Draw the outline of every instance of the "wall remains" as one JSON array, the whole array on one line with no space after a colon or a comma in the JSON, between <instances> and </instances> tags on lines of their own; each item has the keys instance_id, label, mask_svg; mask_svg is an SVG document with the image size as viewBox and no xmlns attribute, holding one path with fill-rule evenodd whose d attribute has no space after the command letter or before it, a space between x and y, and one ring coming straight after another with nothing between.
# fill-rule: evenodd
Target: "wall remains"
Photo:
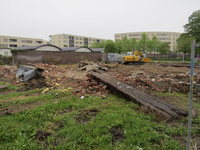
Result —
<instances>
[{"instance_id":1,"label":"wall remains","mask_svg":"<svg viewBox=\"0 0 200 150\"><path fill-rule=\"evenodd\" d=\"M57 51L39 51L28 50L24 51L12 51L13 59L13 65L23 64L22 65L29 63L40 63L59 64L65 64L74 63L78 63L83 60L92 61L107 61L107 54L105 53L100 53L90 52L92 53L85 52L79 53L81 52L75 52Z\"/></svg>"}]
</instances>

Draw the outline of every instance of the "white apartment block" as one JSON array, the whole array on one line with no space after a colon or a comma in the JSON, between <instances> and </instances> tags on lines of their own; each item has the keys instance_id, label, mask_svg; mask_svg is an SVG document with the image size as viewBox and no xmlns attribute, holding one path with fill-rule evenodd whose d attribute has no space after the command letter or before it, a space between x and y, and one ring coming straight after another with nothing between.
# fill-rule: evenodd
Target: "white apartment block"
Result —
<instances>
[{"instance_id":1,"label":"white apartment block","mask_svg":"<svg viewBox=\"0 0 200 150\"><path fill-rule=\"evenodd\" d=\"M16 47L32 46L37 45L42 45L47 44L47 41L45 41L42 39L32 38L20 37L8 36L0 35L0 47L3 48L10 48L14 49Z\"/></svg>"},{"instance_id":2,"label":"white apartment block","mask_svg":"<svg viewBox=\"0 0 200 150\"><path fill-rule=\"evenodd\" d=\"M56 35L51 35L49 36L49 40L50 44L55 45L61 48L66 47L78 47L86 45L89 47L91 46L94 41L97 41L97 43L101 42L102 40L106 41L109 39L103 39L91 37L81 36L77 35L65 34L54 34Z\"/></svg>"},{"instance_id":3,"label":"white apartment block","mask_svg":"<svg viewBox=\"0 0 200 150\"><path fill-rule=\"evenodd\" d=\"M183 33L177 32L162 32L154 31L148 32L150 31L146 32L145 32L149 38L150 39L152 39L153 36L156 35L158 39L162 42L167 42L169 44L170 48L171 51L173 52L176 45L177 44L176 41L180 35L181 34ZM140 40L143 32L130 32L128 33L118 33L114 35L115 40L120 39L124 38L122 37L127 37L129 39L136 38L136 40Z\"/></svg>"}]
</instances>

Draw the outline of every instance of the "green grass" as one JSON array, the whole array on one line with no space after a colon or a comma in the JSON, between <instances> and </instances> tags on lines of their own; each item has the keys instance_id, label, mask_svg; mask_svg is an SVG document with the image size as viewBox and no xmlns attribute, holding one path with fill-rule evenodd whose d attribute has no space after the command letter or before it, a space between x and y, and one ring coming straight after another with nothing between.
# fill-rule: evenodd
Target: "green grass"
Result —
<instances>
[{"instance_id":1,"label":"green grass","mask_svg":"<svg viewBox=\"0 0 200 150\"><path fill-rule=\"evenodd\" d=\"M6 95L0 96L0 100L6 100L7 99L19 97L25 94L26 93L32 94L33 93L38 93L42 91L42 89L38 89L40 90L32 90L25 92L21 92L8 94Z\"/></svg>"},{"instance_id":2,"label":"green grass","mask_svg":"<svg viewBox=\"0 0 200 150\"><path fill-rule=\"evenodd\" d=\"M75 97L69 92L60 94L60 96L54 97L56 91L53 91L48 94L41 95L37 98L43 100L42 98L51 100L53 97L55 101L50 101L41 106L39 106L34 109L11 115L5 115L0 117L0 149L32 149L30 150L39 149L76 149L118 149L137 149L141 148L149 150L155 149L162 150L176 149L178 150L185 149L176 141L172 140L172 137L180 134L185 135L186 131L182 127L176 128L178 129L167 127L164 124L160 125L154 121L158 120L153 116L137 112L138 106L132 102L130 102L122 97L114 95L111 95L103 100L101 97L92 97L90 96L81 100ZM112 142L113 135L109 132L113 127L122 129L124 140L113 143ZM38 129L51 133L46 140L40 141L36 139L36 134ZM84 115L84 112L91 111L93 110L97 111L96 116ZM86 116L87 122L79 123L76 119L78 116L84 118ZM30 102L30 98L22 100L24 102ZM33 91L29 91L29 93L38 92L34 90ZM12 97L15 95L11 94L7 97ZM164 132L159 133L160 129ZM63 125L60 128L59 125Z\"/></svg>"},{"instance_id":3,"label":"green grass","mask_svg":"<svg viewBox=\"0 0 200 150\"><path fill-rule=\"evenodd\" d=\"M0 82L0 85L7 85L8 87L4 89L1 89L0 92L2 92L8 90L16 90L20 88L16 86L15 86L10 83L8 83Z\"/></svg>"},{"instance_id":4,"label":"green grass","mask_svg":"<svg viewBox=\"0 0 200 150\"><path fill-rule=\"evenodd\" d=\"M151 62L157 62L155 63L161 62L174 63L191 63L191 61L177 61L163 60L151 60ZM199 62L194 62L197 63Z\"/></svg>"}]
</instances>

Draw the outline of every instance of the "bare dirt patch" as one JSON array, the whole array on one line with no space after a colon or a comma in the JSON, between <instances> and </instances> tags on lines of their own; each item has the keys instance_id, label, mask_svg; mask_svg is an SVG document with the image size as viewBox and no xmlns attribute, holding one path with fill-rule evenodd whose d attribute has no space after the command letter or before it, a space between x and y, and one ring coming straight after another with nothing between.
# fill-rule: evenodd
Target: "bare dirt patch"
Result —
<instances>
[{"instance_id":1,"label":"bare dirt patch","mask_svg":"<svg viewBox=\"0 0 200 150\"><path fill-rule=\"evenodd\" d=\"M110 132L113 136L112 140L112 144L113 144L117 141L121 142L122 141L124 140L124 136L123 138L124 133L123 128L112 127L110 130Z\"/></svg>"},{"instance_id":2,"label":"bare dirt patch","mask_svg":"<svg viewBox=\"0 0 200 150\"><path fill-rule=\"evenodd\" d=\"M5 108L0 109L0 116L6 115L10 115L21 112L21 111L25 111L33 109L37 106L40 106L46 103L47 103L47 101L45 102L35 102L27 103L20 105L16 105Z\"/></svg>"},{"instance_id":3,"label":"bare dirt patch","mask_svg":"<svg viewBox=\"0 0 200 150\"><path fill-rule=\"evenodd\" d=\"M40 129L37 131L36 139L41 140L48 139L46 138L51 135L50 134L49 132L45 132Z\"/></svg>"},{"instance_id":4,"label":"bare dirt patch","mask_svg":"<svg viewBox=\"0 0 200 150\"><path fill-rule=\"evenodd\" d=\"M78 122L80 123L84 123L88 122L91 118L96 116L99 111L96 109L89 109L87 110L83 110L78 113L80 114L75 117Z\"/></svg>"}]
</instances>

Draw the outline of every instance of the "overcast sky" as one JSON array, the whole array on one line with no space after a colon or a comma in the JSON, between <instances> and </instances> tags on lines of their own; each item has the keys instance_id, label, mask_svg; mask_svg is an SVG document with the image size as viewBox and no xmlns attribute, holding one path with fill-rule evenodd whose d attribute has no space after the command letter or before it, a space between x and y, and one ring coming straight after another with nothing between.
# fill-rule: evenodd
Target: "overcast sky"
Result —
<instances>
[{"instance_id":1,"label":"overcast sky","mask_svg":"<svg viewBox=\"0 0 200 150\"><path fill-rule=\"evenodd\" d=\"M41 38L49 41L49 35L62 33L109 39L114 39L114 34L117 33L132 32L155 31L163 31L184 32L183 25L188 22L188 18L192 13L200 8L200 0L0 0L0 35L15 36L35 38Z\"/></svg>"}]
</instances>

